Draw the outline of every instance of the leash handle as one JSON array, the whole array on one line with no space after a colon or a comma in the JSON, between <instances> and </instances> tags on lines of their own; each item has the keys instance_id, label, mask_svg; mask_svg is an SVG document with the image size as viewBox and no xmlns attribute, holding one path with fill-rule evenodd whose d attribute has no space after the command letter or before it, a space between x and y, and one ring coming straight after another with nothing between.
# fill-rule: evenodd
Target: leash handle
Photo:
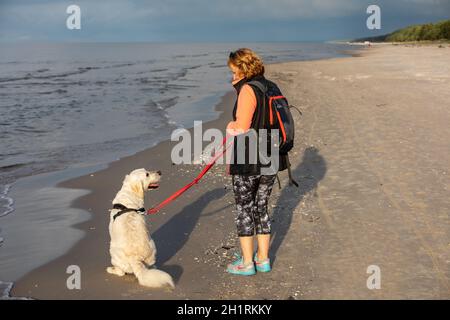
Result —
<instances>
[{"instance_id":1,"label":"leash handle","mask_svg":"<svg viewBox=\"0 0 450 320\"><path fill-rule=\"evenodd\" d=\"M163 201L156 206L147 210L147 215L154 214L159 211L168 204L173 201L182 194L195 184L197 184L205 174L209 171L219 158L223 156L230 145L225 146L229 136L224 136L221 147L223 149L221 153L216 154L213 158L192 181L171 195Z\"/></svg>"}]
</instances>

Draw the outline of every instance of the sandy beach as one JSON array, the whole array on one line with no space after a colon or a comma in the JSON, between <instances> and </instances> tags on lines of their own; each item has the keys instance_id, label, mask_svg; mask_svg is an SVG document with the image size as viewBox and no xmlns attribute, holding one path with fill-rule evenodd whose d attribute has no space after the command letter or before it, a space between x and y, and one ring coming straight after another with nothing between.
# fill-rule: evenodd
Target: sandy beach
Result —
<instances>
[{"instance_id":1,"label":"sandy beach","mask_svg":"<svg viewBox=\"0 0 450 320\"><path fill-rule=\"evenodd\" d=\"M450 299L450 293L450 147L450 46L378 45L363 50L353 57L313 61L291 62L268 65L266 76L278 84L291 103L303 111L302 117L294 113L296 121L296 144L291 156L294 175L300 183L300 188L287 185L287 172L280 173L282 188L275 186L270 205L274 222L271 250L273 269L271 273L242 278L225 273L226 266L238 251L234 220L234 201L230 177L226 175L224 165L216 165L201 182L157 214L148 217L149 229L158 249L157 266L172 275L176 283L176 290L152 290L139 286L134 276L116 277L105 272L109 264L108 209L126 174L137 168L161 170L163 174L160 189L147 193L146 206L151 207L194 178L201 168L197 165L172 165L170 154L175 142L165 141L152 148L111 163L105 169L60 183L60 187L90 191L73 201L72 208L90 213L91 218L73 227L86 233L84 237L65 254L23 276L14 286L11 296L44 299L406 299ZM219 119L204 124L204 128L224 129L230 118L236 93L228 92L216 108L221 114ZM66 268L77 264L81 270L81 290L68 290ZM367 286L368 266L378 266L381 273L381 289L369 290Z\"/></svg>"}]
</instances>

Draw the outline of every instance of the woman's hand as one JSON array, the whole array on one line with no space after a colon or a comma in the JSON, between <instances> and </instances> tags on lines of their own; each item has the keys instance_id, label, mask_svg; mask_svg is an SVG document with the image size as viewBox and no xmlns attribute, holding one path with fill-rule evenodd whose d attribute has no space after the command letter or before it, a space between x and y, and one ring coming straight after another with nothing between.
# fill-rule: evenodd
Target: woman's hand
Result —
<instances>
[{"instance_id":1,"label":"woman's hand","mask_svg":"<svg viewBox=\"0 0 450 320\"><path fill-rule=\"evenodd\" d=\"M234 136L245 133L248 130L245 130L241 128L235 128L235 126L234 126L236 122L232 121L233 122L229 122L226 129L226 134L230 136Z\"/></svg>"}]
</instances>

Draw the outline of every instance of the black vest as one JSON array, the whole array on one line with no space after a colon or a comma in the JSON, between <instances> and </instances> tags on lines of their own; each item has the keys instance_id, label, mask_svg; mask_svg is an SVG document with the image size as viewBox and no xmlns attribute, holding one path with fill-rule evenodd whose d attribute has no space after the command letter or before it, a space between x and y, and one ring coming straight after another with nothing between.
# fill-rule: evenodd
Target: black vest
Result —
<instances>
[{"instance_id":1,"label":"black vest","mask_svg":"<svg viewBox=\"0 0 450 320\"><path fill-rule=\"evenodd\" d=\"M249 139L244 137L248 134L242 134L234 137L234 143L232 151L232 155L233 163L230 164L229 172L233 175L257 175L261 174L261 168L266 167L267 169L271 165L261 164L259 149L259 146L251 152L249 152ZM268 102L265 95L260 89L253 85L249 84L254 91L257 102L256 108L252 118L252 122L250 128L254 130L258 133L258 129L267 129L268 135L264 137L257 134L257 139L268 146L268 153L269 157L271 148L269 118ZM257 80L267 86L270 94L278 91L280 96L281 94L276 84L268 80L263 76L257 76L250 79L243 79L233 85L236 90L238 97L243 85L251 81ZM278 172L287 169L287 161L286 156L280 155L278 157ZM238 157L238 143L246 147L240 150L240 151L245 154L245 159L244 163L240 162L240 164L237 163ZM238 98L236 100L233 111L233 121L236 121L237 104ZM254 156L250 160L250 155ZM262 141L265 137L266 141Z\"/></svg>"}]
</instances>

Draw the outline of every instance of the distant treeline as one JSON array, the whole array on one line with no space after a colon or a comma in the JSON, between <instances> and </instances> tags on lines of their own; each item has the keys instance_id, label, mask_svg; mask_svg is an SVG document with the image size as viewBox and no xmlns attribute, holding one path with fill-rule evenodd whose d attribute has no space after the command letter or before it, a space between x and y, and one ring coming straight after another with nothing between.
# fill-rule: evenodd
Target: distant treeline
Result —
<instances>
[{"instance_id":1,"label":"distant treeline","mask_svg":"<svg viewBox=\"0 0 450 320\"><path fill-rule=\"evenodd\" d=\"M378 42L394 42L417 41L427 41L446 40L450 40L450 20L446 20L434 24L430 23L426 24L410 26L402 29L397 30L389 34L375 37L372 37L357 39L353 41L357 42L365 41Z\"/></svg>"}]
</instances>

